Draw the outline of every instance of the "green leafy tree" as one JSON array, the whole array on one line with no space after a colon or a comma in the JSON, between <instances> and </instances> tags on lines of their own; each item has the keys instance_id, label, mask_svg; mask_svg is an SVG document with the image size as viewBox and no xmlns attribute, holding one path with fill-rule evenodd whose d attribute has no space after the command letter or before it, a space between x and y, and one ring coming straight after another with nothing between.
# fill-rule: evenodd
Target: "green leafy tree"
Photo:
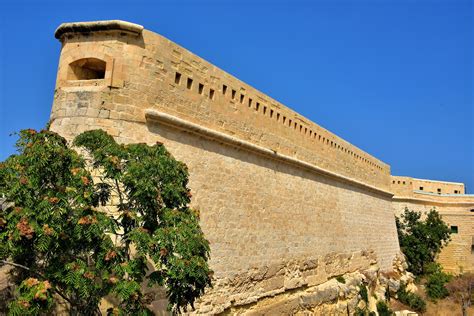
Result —
<instances>
[{"instance_id":1,"label":"green leafy tree","mask_svg":"<svg viewBox=\"0 0 474 316\"><path fill-rule=\"evenodd\" d=\"M396 217L396 223L399 241L402 252L405 254L410 271L416 275L419 276L424 274L426 265L433 263L443 247L450 241L450 229L436 210L430 210L422 220L422 213L409 210L406 208L404 212L400 217Z\"/></svg>"},{"instance_id":2,"label":"green leafy tree","mask_svg":"<svg viewBox=\"0 0 474 316\"><path fill-rule=\"evenodd\" d=\"M99 313L98 306L102 298L108 295L115 296L119 304L108 313L142 315L151 313L146 307L151 298L142 291L141 283L166 287L171 310L179 311L192 304L210 284L211 272L208 267L209 246L200 228L198 212L188 207L191 195L187 187L188 175L186 166L172 157L161 143L151 146L144 144L118 145L111 136L100 130L85 132L74 139L74 145L81 148L84 156L70 148L64 138L50 131L22 130L17 145L18 153L0 164L0 194L9 202L0 212L0 262L14 267L12 277L17 285L14 299L7 304L11 315L33 315L50 311L59 296L69 303L71 315L90 315ZM104 211L114 200L112 213Z\"/></svg>"},{"instance_id":3,"label":"green leafy tree","mask_svg":"<svg viewBox=\"0 0 474 316\"><path fill-rule=\"evenodd\" d=\"M445 285L451 280L452 276L444 272L440 264L438 263L431 263L425 267L425 272L427 276L426 279L427 280L426 285L426 292L429 298L433 300L441 299L447 297L449 293Z\"/></svg>"}]
</instances>

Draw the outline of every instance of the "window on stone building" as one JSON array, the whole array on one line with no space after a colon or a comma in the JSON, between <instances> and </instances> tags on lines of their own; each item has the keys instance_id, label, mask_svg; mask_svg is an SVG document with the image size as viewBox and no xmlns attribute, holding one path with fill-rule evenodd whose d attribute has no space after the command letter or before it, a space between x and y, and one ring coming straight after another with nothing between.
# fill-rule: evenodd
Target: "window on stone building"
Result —
<instances>
[{"instance_id":1,"label":"window on stone building","mask_svg":"<svg viewBox=\"0 0 474 316\"><path fill-rule=\"evenodd\" d=\"M227 86L225 85L223 85L222 93L225 95L227 90Z\"/></svg>"},{"instance_id":2,"label":"window on stone building","mask_svg":"<svg viewBox=\"0 0 474 316\"><path fill-rule=\"evenodd\" d=\"M450 226L451 233L453 234L457 234L458 232L458 226Z\"/></svg>"},{"instance_id":3,"label":"window on stone building","mask_svg":"<svg viewBox=\"0 0 474 316\"><path fill-rule=\"evenodd\" d=\"M75 61L69 64L69 69L67 77L68 80L87 80L104 79L105 77L106 66L106 62L102 60L95 58L84 58Z\"/></svg>"},{"instance_id":4,"label":"window on stone building","mask_svg":"<svg viewBox=\"0 0 474 316\"><path fill-rule=\"evenodd\" d=\"M233 99L235 99L236 94L236 90L232 90L231 93L232 100Z\"/></svg>"},{"instance_id":5,"label":"window on stone building","mask_svg":"<svg viewBox=\"0 0 474 316\"><path fill-rule=\"evenodd\" d=\"M189 78L187 80L187 89L192 89L193 81L193 79Z\"/></svg>"},{"instance_id":6,"label":"window on stone building","mask_svg":"<svg viewBox=\"0 0 474 316\"><path fill-rule=\"evenodd\" d=\"M181 76L181 74L177 72L176 71L175 78L175 84L180 84Z\"/></svg>"},{"instance_id":7,"label":"window on stone building","mask_svg":"<svg viewBox=\"0 0 474 316\"><path fill-rule=\"evenodd\" d=\"M240 103L243 104L244 102L244 95L242 94L240 94Z\"/></svg>"},{"instance_id":8,"label":"window on stone building","mask_svg":"<svg viewBox=\"0 0 474 316\"><path fill-rule=\"evenodd\" d=\"M438 195L439 194L441 194L441 189L439 187L437 190Z\"/></svg>"},{"instance_id":9,"label":"window on stone building","mask_svg":"<svg viewBox=\"0 0 474 316\"><path fill-rule=\"evenodd\" d=\"M422 191L423 191L423 187L419 187L419 190Z\"/></svg>"},{"instance_id":10,"label":"window on stone building","mask_svg":"<svg viewBox=\"0 0 474 316\"><path fill-rule=\"evenodd\" d=\"M212 101L214 98L215 91L212 89L210 89L209 97Z\"/></svg>"},{"instance_id":11,"label":"window on stone building","mask_svg":"<svg viewBox=\"0 0 474 316\"><path fill-rule=\"evenodd\" d=\"M458 190L454 190L454 194L458 194L459 191Z\"/></svg>"},{"instance_id":12,"label":"window on stone building","mask_svg":"<svg viewBox=\"0 0 474 316\"><path fill-rule=\"evenodd\" d=\"M474 209L471 209L470 212L474 212Z\"/></svg>"},{"instance_id":13,"label":"window on stone building","mask_svg":"<svg viewBox=\"0 0 474 316\"><path fill-rule=\"evenodd\" d=\"M203 84L199 83L198 90L200 95L201 94L202 95L203 94L204 86Z\"/></svg>"},{"instance_id":14,"label":"window on stone building","mask_svg":"<svg viewBox=\"0 0 474 316\"><path fill-rule=\"evenodd\" d=\"M248 100L248 107L252 107L252 101L253 101L250 97Z\"/></svg>"}]
</instances>

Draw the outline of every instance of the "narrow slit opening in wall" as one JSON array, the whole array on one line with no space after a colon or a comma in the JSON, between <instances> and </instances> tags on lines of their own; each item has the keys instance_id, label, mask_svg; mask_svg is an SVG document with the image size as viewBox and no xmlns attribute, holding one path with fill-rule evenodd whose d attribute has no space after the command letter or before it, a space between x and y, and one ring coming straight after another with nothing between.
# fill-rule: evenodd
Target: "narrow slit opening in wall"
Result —
<instances>
[{"instance_id":1,"label":"narrow slit opening in wall","mask_svg":"<svg viewBox=\"0 0 474 316\"><path fill-rule=\"evenodd\" d=\"M175 78L175 84L179 85L181 80L181 74L177 72L176 71Z\"/></svg>"},{"instance_id":2,"label":"narrow slit opening in wall","mask_svg":"<svg viewBox=\"0 0 474 316\"><path fill-rule=\"evenodd\" d=\"M292 120L290 118L288 121L288 125L290 128L292 124Z\"/></svg>"},{"instance_id":3,"label":"narrow slit opening in wall","mask_svg":"<svg viewBox=\"0 0 474 316\"><path fill-rule=\"evenodd\" d=\"M294 129L297 129L297 122L294 122Z\"/></svg>"},{"instance_id":4,"label":"narrow slit opening in wall","mask_svg":"<svg viewBox=\"0 0 474 316\"><path fill-rule=\"evenodd\" d=\"M283 116L283 120L282 121L284 125L286 122L286 116Z\"/></svg>"},{"instance_id":5,"label":"narrow slit opening in wall","mask_svg":"<svg viewBox=\"0 0 474 316\"><path fill-rule=\"evenodd\" d=\"M228 86L224 85L223 86L222 92L224 96L225 95L227 91L227 87Z\"/></svg>"},{"instance_id":6,"label":"narrow slit opening in wall","mask_svg":"<svg viewBox=\"0 0 474 316\"><path fill-rule=\"evenodd\" d=\"M244 95L242 94L240 94L240 103L243 104L244 102Z\"/></svg>"},{"instance_id":7,"label":"narrow slit opening in wall","mask_svg":"<svg viewBox=\"0 0 474 316\"><path fill-rule=\"evenodd\" d=\"M278 122L280 119L280 113L277 113L277 118L276 118Z\"/></svg>"},{"instance_id":8,"label":"narrow slit opening in wall","mask_svg":"<svg viewBox=\"0 0 474 316\"><path fill-rule=\"evenodd\" d=\"M263 113L265 116L267 109L267 107L265 106L263 106Z\"/></svg>"},{"instance_id":9,"label":"narrow slit opening in wall","mask_svg":"<svg viewBox=\"0 0 474 316\"><path fill-rule=\"evenodd\" d=\"M256 105L255 110L258 112L259 111L260 103L258 102L256 102Z\"/></svg>"},{"instance_id":10,"label":"narrow slit opening in wall","mask_svg":"<svg viewBox=\"0 0 474 316\"><path fill-rule=\"evenodd\" d=\"M270 112L270 118L274 117L273 116L274 111L271 109Z\"/></svg>"},{"instance_id":11,"label":"narrow slit opening in wall","mask_svg":"<svg viewBox=\"0 0 474 316\"><path fill-rule=\"evenodd\" d=\"M236 90L231 89L233 90L232 91L231 95L232 99L235 99L236 94Z\"/></svg>"},{"instance_id":12,"label":"narrow slit opening in wall","mask_svg":"<svg viewBox=\"0 0 474 316\"><path fill-rule=\"evenodd\" d=\"M187 89L192 89L193 81L193 79L189 78L187 80Z\"/></svg>"},{"instance_id":13,"label":"narrow slit opening in wall","mask_svg":"<svg viewBox=\"0 0 474 316\"><path fill-rule=\"evenodd\" d=\"M202 95L203 94L204 86L203 84L199 83L198 90L200 95L201 94Z\"/></svg>"},{"instance_id":14,"label":"narrow slit opening in wall","mask_svg":"<svg viewBox=\"0 0 474 316\"><path fill-rule=\"evenodd\" d=\"M253 101L250 97L248 100L248 106L249 108L252 107L252 103Z\"/></svg>"},{"instance_id":15,"label":"narrow slit opening in wall","mask_svg":"<svg viewBox=\"0 0 474 316\"><path fill-rule=\"evenodd\" d=\"M215 90L214 89L210 89L209 93L209 97L211 100L215 100L214 99Z\"/></svg>"}]
</instances>

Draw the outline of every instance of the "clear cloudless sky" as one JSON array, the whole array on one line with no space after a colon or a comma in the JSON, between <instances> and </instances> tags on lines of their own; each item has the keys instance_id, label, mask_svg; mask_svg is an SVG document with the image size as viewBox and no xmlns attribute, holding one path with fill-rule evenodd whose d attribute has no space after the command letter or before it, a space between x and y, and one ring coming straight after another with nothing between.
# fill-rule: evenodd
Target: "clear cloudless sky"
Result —
<instances>
[{"instance_id":1,"label":"clear cloudless sky","mask_svg":"<svg viewBox=\"0 0 474 316\"><path fill-rule=\"evenodd\" d=\"M119 19L137 23L168 38L253 86L390 165L392 174L466 183L469 192L474 193L473 25L473 2L469 0L417 0L247 1L139 1L41 1L1 0L0 6L0 161L14 153L15 138L8 135L23 128L42 128L47 123L53 98L60 44L53 36L55 28L62 22Z\"/></svg>"}]
</instances>

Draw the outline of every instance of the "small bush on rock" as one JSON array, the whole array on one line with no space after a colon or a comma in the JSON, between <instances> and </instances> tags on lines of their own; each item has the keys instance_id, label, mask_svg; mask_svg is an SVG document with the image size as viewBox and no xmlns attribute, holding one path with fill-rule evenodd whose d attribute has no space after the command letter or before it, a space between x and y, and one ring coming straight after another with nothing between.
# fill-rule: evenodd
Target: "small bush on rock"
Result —
<instances>
[{"instance_id":1,"label":"small bush on rock","mask_svg":"<svg viewBox=\"0 0 474 316\"><path fill-rule=\"evenodd\" d=\"M429 298L433 300L441 299L447 297L449 293L445 286L451 279L450 275L443 272L441 267L438 263L433 263L426 269L431 273L427 276L426 291Z\"/></svg>"},{"instance_id":2,"label":"small bush on rock","mask_svg":"<svg viewBox=\"0 0 474 316\"><path fill-rule=\"evenodd\" d=\"M366 286L364 285L366 284L362 284L360 287L359 295L360 295L363 301L367 304L368 302L368 291Z\"/></svg>"},{"instance_id":3,"label":"small bush on rock","mask_svg":"<svg viewBox=\"0 0 474 316\"><path fill-rule=\"evenodd\" d=\"M391 316L394 314L393 312L384 301L378 301L376 305L377 311L379 316Z\"/></svg>"},{"instance_id":4,"label":"small bush on rock","mask_svg":"<svg viewBox=\"0 0 474 316\"><path fill-rule=\"evenodd\" d=\"M345 284L346 283L344 277L342 276L337 276L336 279L337 281L343 284Z\"/></svg>"},{"instance_id":5,"label":"small bush on rock","mask_svg":"<svg viewBox=\"0 0 474 316\"><path fill-rule=\"evenodd\" d=\"M426 302L418 295L414 293L406 291L406 286L403 282L402 284L401 282L399 290L397 292L397 296L399 301L404 304L408 306L414 310L418 312L422 312L426 311Z\"/></svg>"}]
</instances>

